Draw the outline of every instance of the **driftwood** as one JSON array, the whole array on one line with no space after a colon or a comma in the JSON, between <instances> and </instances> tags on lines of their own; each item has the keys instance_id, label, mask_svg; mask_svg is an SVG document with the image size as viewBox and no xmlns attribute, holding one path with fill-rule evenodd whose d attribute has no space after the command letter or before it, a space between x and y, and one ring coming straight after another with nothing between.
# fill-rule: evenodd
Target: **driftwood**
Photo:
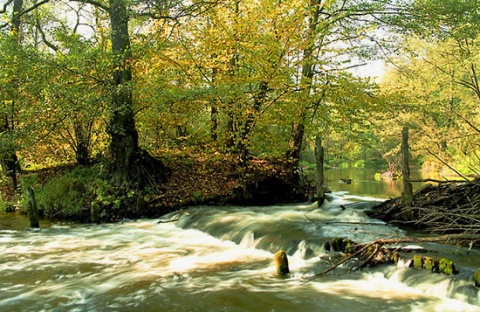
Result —
<instances>
[{"instance_id":1,"label":"driftwood","mask_svg":"<svg viewBox=\"0 0 480 312\"><path fill-rule=\"evenodd\" d=\"M480 240L480 235L462 234L456 234L452 235L446 235L434 237L411 238L413 237L389 239L378 239L371 242L357 244L345 238L334 238L329 243L331 250L345 252L345 257L327 269L315 275L305 282L309 282L334 270L341 265L349 261L353 261L352 265L347 271L353 271L361 269L365 267L372 267L381 264L397 263L399 259L399 251L410 251L406 247L397 245L403 243L440 242L451 243L463 240ZM411 267L416 267L439 273L450 274L454 274L458 273L453 262L447 259L434 260L428 257L417 256L410 259Z\"/></svg>"},{"instance_id":2,"label":"driftwood","mask_svg":"<svg viewBox=\"0 0 480 312\"><path fill-rule=\"evenodd\" d=\"M428 184L423 187L414 194L411 207L406 207L399 198L388 200L373 207L368 213L370 217L377 218L389 222L396 222L416 226L422 229L433 233L446 234L452 233L465 234L480 234L480 180L476 179L469 182L456 183L450 182L436 185ZM410 211L410 218L405 220L404 210Z\"/></svg>"}]
</instances>

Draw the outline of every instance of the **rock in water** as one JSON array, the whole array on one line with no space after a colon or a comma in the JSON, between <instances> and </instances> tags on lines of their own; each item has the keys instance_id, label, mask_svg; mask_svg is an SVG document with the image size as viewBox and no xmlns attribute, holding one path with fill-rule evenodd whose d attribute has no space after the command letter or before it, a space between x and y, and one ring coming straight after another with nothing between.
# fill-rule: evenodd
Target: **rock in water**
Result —
<instances>
[{"instance_id":1,"label":"rock in water","mask_svg":"<svg viewBox=\"0 0 480 312\"><path fill-rule=\"evenodd\" d=\"M284 250L279 250L279 251L275 253L274 258L275 264L277 269L277 273L281 275L284 275L289 273L289 269L288 260L286 253Z\"/></svg>"}]
</instances>

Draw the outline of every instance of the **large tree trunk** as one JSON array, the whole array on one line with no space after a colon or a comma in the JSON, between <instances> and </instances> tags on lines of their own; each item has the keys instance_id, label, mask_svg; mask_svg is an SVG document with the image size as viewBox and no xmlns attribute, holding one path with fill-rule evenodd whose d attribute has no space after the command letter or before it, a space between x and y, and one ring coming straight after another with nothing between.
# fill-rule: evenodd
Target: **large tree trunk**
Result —
<instances>
[{"instance_id":1,"label":"large tree trunk","mask_svg":"<svg viewBox=\"0 0 480 312\"><path fill-rule=\"evenodd\" d=\"M251 110L249 109L245 120L244 121L243 127L239 127L240 129L239 139L237 143L237 151L240 156L240 160L242 163L246 163L249 155L249 146L251 135L253 131L255 126L256 120L264 103L267 96L268 88L268 82L263 81L258 84L258 89L257 93L254 97L253 106Z\"/></svg>"},{"instance_id":2,"label":"large tree trunk","mask_svg":"<svg viewBox=\"0 0 480 312\"><path fill-rule=\"evenodd\" d=\"M110 14L112 31L112 52L114 60L113 82L111 114L108 130L111 137L110 150L113 160L113 182L117 187L131 180L132 167L135 165L135 159L138 152L138 134L135 127L133 112L132 91L131 92L132 74L129 59L131 58L130 43L128 28L128 16L126 2L122 0L110 0Z\"/></svg>"},{"instance_id":3,"label":"large tree trunk","mask_svg":"<svg viewBox=\"0 0 480 312\"><path fill-rule=\"evenodd\" d=\"M78 164L83 165L89 164L90 156L89 150L90 144L90 132L89 127L85 128L80 120L74 120L73 123L75 139L74 148L76 160Z\"/></svg>"},{"instance_id":4,"label":"large tree trunk","mask_svg":"<svg viewBox=\"0 0 480 312\"><path fill-rule=\"evenodd\" d=\"M218 110L215 106L211 106L211 126L210 128L211 140L213 144L216 144L218 137L217 131L218 127Z\"/></svg>"},{"instance_id":5,"label":"large tree trunk","mask_svg":"<svg viewBox=\"0 0 480 312\"><path fill-rule=\"evenodd\" d=\"M412 185L410 181L410 177L409 158L410 158L409 151L409 145L408 141L409 131L407 127L404 127L402 131L402 143L401 147L403 159L402 169L403 181L403 186L402 199L404 206L404 210L402 214L403 218L407 221L407 220L411 220L411 208L413 201L413 190Z\"/></svg>"},{"instance_id":6,"label":"large tree trunk","mask_svg":"<svg viewBox=\"0 0 480 312\"><path fill-rule=\"evenodd\" d=\"M15 149L15 145L12 141L3 146L7 146L0 157L0 164L4 174L12 179L13 188L16 189L18 184L16 175L19 168L18 159ZM14 130L14 124L13 117L15 106L15 95L12 99L10 107L5 107L3 116L2 117L2 123L0 126L0 134L6 134L7 140L11 140L10 135ZM14 37L14 44L20 45L21 41L20 26L21 28L21 19L19 14L22 10L23 4L23 0L14 0L12 16L12 34ZM13 83L17 84L18 82Z\"/></svg>"},{"instance_id":7,"label":"large tree trunk","mask_svg":"<svg viewBox=\"0 0 480 312\"><path fill-rule=\"evenodd\" d=\"M324 203L325 197L324 174L324 149L322 145L322 141L320 135L317 135L315 142L315 147L316 169L316 184L317 198L318 208Z\"/></svg>"},{"instance_id":8,"label":"large tree trunk","mask_svg":"<svg viewBox=\"0 0 480 312\"><path fill-rule=\"evenodd\" d=\"M127 2L124 0L110 0L110 13L112 33L112 44L113 64L114 68L113 75L113 84L111 110L111 114L108 131L111 137L110 150L113 162L112 183L116 186L123 186L127 188L142 188L145 182L156 182L157 178L165 178L165 170L161 162L155 159L139 148L138 141L138 134L136 129L133 110L132 89L132 74L130 62L131 57L130 42L128 27L129 18L127 10Z\"/></svg>"},{"instance_id":9,"label":"large tree trunk","mask_svg":"<svg viewBox=\"0 0 480 312\"><path fill-rule=\"evenodd\" d=\"M289 146L286 156L288 161L290 161L293 165L297 165L300 159L305 129L305 120L310 104L308 99L310 95L312 87L314 72L314 65L312 61L312 58L315 47L315 42L320 11L319 5L321 1L319 0L310 0L309 27L306 35L307 45L303 52L302 63L303 63L302 68L301 86L300 88L303 96L300 97L301 101L306 101L307 105L303 104L299 104L299 120L293 123L290 137Z\"/></svg>"},{"instance_id":10,"label":"large tree trunk","mask_svg":"<svg viewBox=\"0 0 480 312\"><path fill-rule=\"evenodd\" d=\"M305 126L303 122L294 122L292 126L292 130L291 132L289 144L289 148L286 155L287 159L291 163L296 166L299 163L303 143L303 139L305 130Z\"/></svg>"}]
</instances>

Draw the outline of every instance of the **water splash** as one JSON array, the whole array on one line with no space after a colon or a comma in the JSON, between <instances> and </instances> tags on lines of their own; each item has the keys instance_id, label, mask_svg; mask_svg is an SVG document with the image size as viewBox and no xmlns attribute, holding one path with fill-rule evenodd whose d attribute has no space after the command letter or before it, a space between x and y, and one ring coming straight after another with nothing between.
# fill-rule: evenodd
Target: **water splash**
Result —
<instances>
[{"instance_id":1,"label":"water splash","mask_svg":"<svg viewBox=\"0 0 480 312\"><path fill-rule=\"evenodd\" d=\"M2 229L0 233L0 311L119 311L136 310L155 311L159 309L181 311L204 310L215 311L234 310L238 311L283 310L338 311L338 307L352 311L386 310L389 306L404 311L416 310L429 311L434 310L473 311L479 307L478 292L468 287L468 276L450 277L418 274L401 267L343 274L347 266L307 283L305 281L332 264L333 256L322 249L322 242L332 235L342 234L349 237L366 240L379 235L402 235L402 231L375 221L369 226L325 222L360 222L367 220L360 209L340 211L334 204L327 209L312 210L306 205L266 207L195 207L188 210L189 214L182 214L177 223L157 224L157 220L144 220L107 225L57 225L35 232ZM291 274L286 277L277 277L272 254L282 248L288 251ZM305 215L316 220L317 224L307 219Z\"/></svg>"}]
</instances>

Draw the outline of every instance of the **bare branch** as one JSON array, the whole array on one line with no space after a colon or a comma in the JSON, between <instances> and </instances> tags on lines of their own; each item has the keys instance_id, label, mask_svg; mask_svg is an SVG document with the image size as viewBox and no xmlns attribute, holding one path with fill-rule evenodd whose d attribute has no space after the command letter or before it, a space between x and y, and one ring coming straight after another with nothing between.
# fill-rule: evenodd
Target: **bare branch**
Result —
<instances>
[{"instance_id":1,"label":"bare branch","mask_svg":"<svg viewBox=\"0 0 480 312\"><path fill-rule=\"evenodd\" d=\"M0 13L5 13L6 11L7 6L11 4L13 1L14 0L8 0L3 6L0 10Z\"/></svg>"},{"instance_id":2,"label":"bare branch","mask_svg":"<svg viewBox=\"0 0 480 312\"><path fill-rule=\"evenodd\" d=\"M448 167L450 169L456 173L459 176L464 179L466 180L464 181L469 181L469 179L467 178L459 172L449 165L444 161L432 152L427 148L426 151L431 155Z\"/></svg>"},{"instance_id":3,"label":"bare branch","mask_svg":"<svg viewBox=\"0 0 480 312\"><path fill-rule=\"evenodd\" d=\"M97 1L93 0L70 0L70 1L83 3L88 4L90 4L94 6L104 10L105 11L109 11L110 8L108 6L104 5L101 3Z\"/></svg>"},{"instance_id":4,"label":"bare branch","mask_svg":"<svg viewBox=\"0 0 480 312\"><path fill-rule=\"evenodd\" d=\"M54 51L56 52L60 51L58 50L60 49L53 44L47 39L45 34L38 20L36 22L36 27L39 32L43 42L50 48Z\"/></svg>"}]
</instances>

